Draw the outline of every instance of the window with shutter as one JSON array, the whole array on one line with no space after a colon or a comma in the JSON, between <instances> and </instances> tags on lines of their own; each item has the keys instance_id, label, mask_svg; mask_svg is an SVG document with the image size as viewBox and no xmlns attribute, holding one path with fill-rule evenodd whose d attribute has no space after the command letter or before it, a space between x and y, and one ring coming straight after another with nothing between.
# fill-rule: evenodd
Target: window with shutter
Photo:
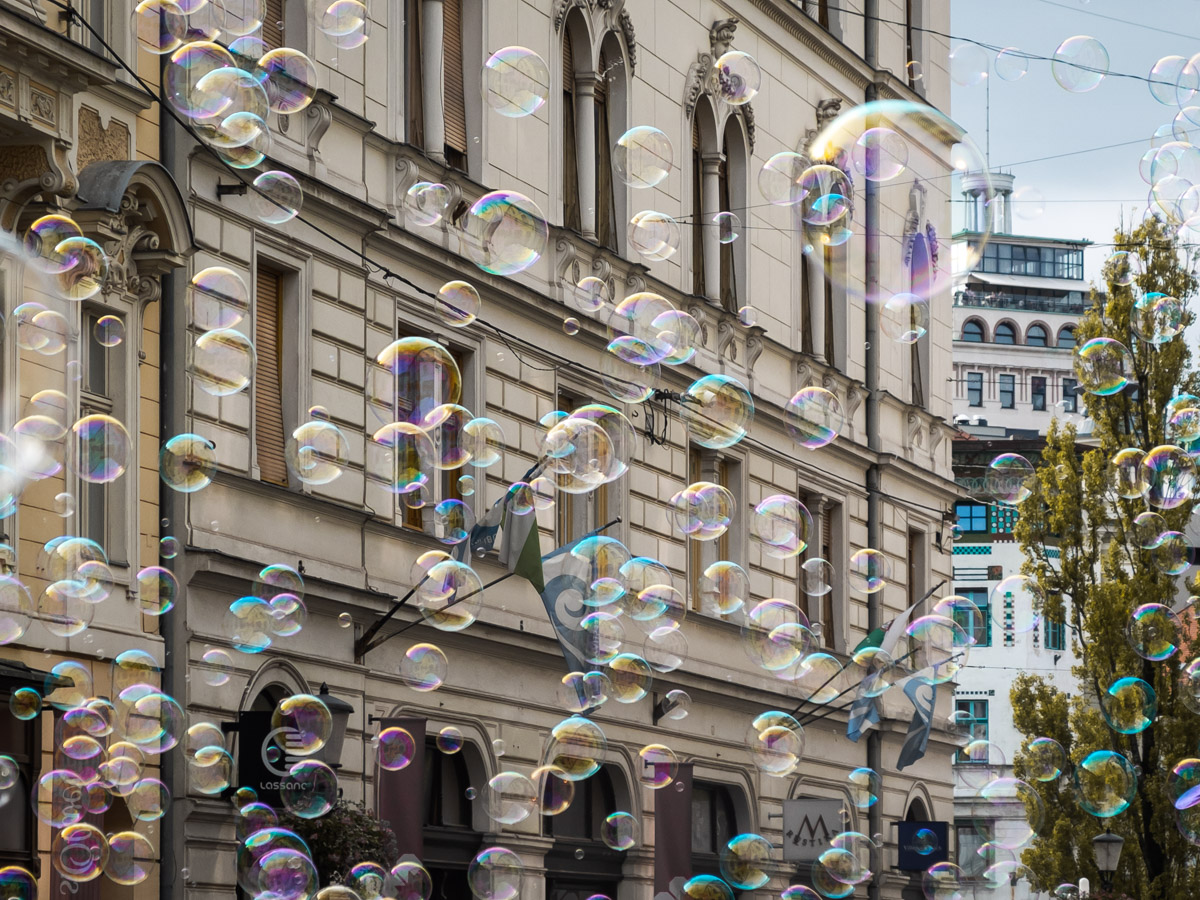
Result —
<instances>
[{"instance_id":1,"label":"window with shutter","mask_svg":"<svg viewBox=\"0 0 1200 900\"><path fill-rule=\"evenodd\" d=\"M423 108L423 82L421 60L421 14L422 0L405 0L405 69L407 127L406 134L407 142L414 147L424 148Z\"/></svg>"},{"instance_id":2,"label":"window with shutter","mask_svg":"<svg viewBox=\"0 0 1200 900\"><path fill-rule=\"evenodd\" d=\"M443 36L445 155L448 165L460 171L466 172L468 143L464 86L464 65L462 19L462 0L443 0Z\"/></svg>"},{"instance_id":3,"label":"window with shutter","mask_svg":"<svg viewBox=\"0 0 1200 900\"><path fill-rule=\"evenodd\" d=\"M575 114L575 84L572 42L568 31L564 29L563 49L563 188L564 226L577 232L581 231L581 210L579 198L578 159Z\"/></svg>"},{"instance_id":4,"label":"window with shutter","mask_svg":"<svg viewBox=\"0 0 1200 900\"><path fill-rule=\"evenodd\" d=\"M830 562L834 559L833 544L833 527L835 519L834 515L836 507L834 503L826 502L820 515L820 554L822 559ZM821 597L821 618L823 626L822 642L826 648L835 648L835 631L834 607L836 591L831 584L831 590Z\"/></svg>"},{"instance_id":5,"label":"window with shutter","mask_svg":"<svg viewBox=\"0 0 1200 900\"><path fill-rule=\"evenodd\" d=\"M608 83L604 74L609 68L606 54L602 52L600 56L600 75L597 81L595 94L596 184L597 195L596 202L597 215L596 222L598 241L604 246L615 251L617 247L615 213L615 186L613 177L611 152L612 148L609 108Z\"/></svg>"},{"instance_id":6,"label":"window with shutter","mask_svg":"<svg viewBox=\"0 0 1200 900\"><path fill-rule=\"evenodd\" d=\"M265 0L262 26L260 35L262 40L268 49L275 49L284 46L283 36L284 24L284 12L285 0Z\"/></svg>"},{"instance_id":7,"label":"window with shutter","mask_svg":"<svg viewBox=\"0 0 1200 900\"><path fill-rule=\"evenodd\" d=\"M700 297L705 296L702 191L702 165L699 121L693 114L692 123L692 217L693 227L692 231L693 257L692 263L693 271L693 294Z\"/></svg>"},{"instance_id":8,"label":"window with shutter","mask_svg":"<svg viewBox=\"0 0 1200 900\"><path fill-rule=\"evenodd\" d=\"M736 312L738 308L738 303L734 271L734 243L720 243L720 299L725 310ZM729 178L729 161L727 157L720 162L718 186L719 203L721 211L729 211L732 207Z\"/></svg>"},{"instance_id":9,"label":"window with shutter","mask_svg":"<svg viewBox=\"0 0 1200 900\"><path fill-rule=\"evenodd\" d=\"M825 333L823 337L826 362L837 368L838 360L835 350L834 321L833 268L837 261L834 248L827 245L823 247L824 259L824 292L825 314Z\"/></svg>"},{"instance_id":10,"label":"window with shutter","mask_svg":"<svg viewBox=\"0 0 1200 900\"><path fill-rule=\"evenodd\" d=\"M259 265L257 274L255 302L255 336L256 362L254 382L255 434L256 459L262 481L285 486L289 483L285 454L285 436L283 402L283 344L281 328L282 322L283 279L280 273Z\"/></svg>"}]
</instances>

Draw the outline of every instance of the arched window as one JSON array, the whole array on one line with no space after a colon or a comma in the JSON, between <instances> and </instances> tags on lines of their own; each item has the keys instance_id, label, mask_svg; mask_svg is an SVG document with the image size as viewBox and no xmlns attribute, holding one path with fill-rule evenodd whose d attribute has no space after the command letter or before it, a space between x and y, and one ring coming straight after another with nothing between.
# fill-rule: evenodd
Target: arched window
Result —
<instances>
[{"instance_id":1,"label":"arched window","mask_svg":"<svg viewBox=\"0 0 1200 900\"><path fill-rule=\"evenodd\" d=\"M725 785L697 781L692 784L692 860L694 873L719 875L719 854L730 839L738 833L735 807L731 790Z\"/></svg>"},{"instance_id":2,"label":"arched window","mask_svg":"<svg viewBox=\"0 0 1200 900\"><path fill-rule=\"evenodd\" d=\"M962 331L962 340L968 342L984 342L984 328L982 323L976 319L971 319L964 323Z\"/></svg>"},{"instance_id":3,"label":"arched window","mask_svg":"<svg viewBox=\"0 0 1200 900\"><path fill-rule=\"evenodd\" d=\"M1075 330L1073 326L1064 326L1058 333L1056 346L1061 349L1073 349L1076 345L1076 341Z\"/></svg>"},{"instance_id":4,"label":"arched window","mask_svg":"<svg viewBox=\"0 0 1200 900\"><path fill-rule=\"evenodd\" d=\"M470 897L470 888L466 876L468 865L478 851L481 839L473 827L471 802L466 793L472 782L465 754L474 751L469 744L457 753L447 755L438 748L434 739L428 739L424 749L424 857L422 861L429 873L434 886L434 897Z\"/></svg>"},{"instance_id":5,"label":"arched window","mask_svg":"<svg viewBox=\"0 0 1200 900\"><path fill-rule=\"evenodd\" d=\"M720 186L720 204L722 212L732 212L745 227L748 214L747 177L749 152L747 138L740 116L730 116L724 130L724 150ZM744 234L722 234L718 227L718 241L720 245L721 280L721 302L725 309L736 312L746 302L747 252L747 239Z\"/></svg>"},{"instance_id":6,"label":"arched window","mask_svg":"<svg viewBox=\"0 0 1200 900\"><path fill-rule=\"evenodd\" d=\"M577 71L576 60L577 51L586 60L586 28L579 13L571 13L564 28L562 50L563 66L562 144L563 152L562 184L563 198L563 226L578 232L582 231L582 219L580 181L577 115L578 109L576 86Z\"/></svg>"},{"instance_id":7,"label":"arched window","mask_svg":"<svg viewBox=\"0 0 1200 900\"><path fill-rule=\"evenodd\" d=\"M578 900L598 894L616 898L621 877L624 853L605 846L602 839L602 829L606 816L618 809L612 773L608 767L603 767L592 776L581 782L575 782L575 795L564 812L545 819L547 833L554 838L554 843L545 858L546 874L546 900Z\"/></svg>"},{"instance_id":8,"label":"arched window","mask_svg":"<svg viewBox=\"0 0 1200 900\"><path fill-rule=\"evenodd\" d=\"M996 326L993 338L994 343L999 344L1016 345L1016 335L1014 327L1011 323L1003 322Z\"/></svg>"},{"instance_id":9,"label":"arched window","mask_svg":"<svg viewBox=\"0 0 1200 900\"><path fill-rule=\"evenodd\" d=\"M621 230L618 216L617 189L613 175L612 150L614 143L624 132L625 81L623 55L619 41L614 33L609 32L605 37L601 47L596 85L595 118L596 189L597 231L598 243L616 252L619 245L618 234Z\"/></svg>"},{"instance_id":10,"label":"arched window","mask_svg":"<svg viewBox=\"0 0 1200 900\"><path fill-rule=\"evenodd\" d=\"M720 153L715 113L707 97L702 95L693 113L692 130L692 182L693 290L697 295L715 303L720 301L722 293L722 257L718 228L713 219L722 209L722 186L728 193L727 182L724 176L724 161Z\"/></svg>"},{"instance_id":11,"label":"arched window","mask_svg":"<svg viewBox=\"0 0 1200 900\"><path fill-rule=\"evenodd\" d=\"M1041 347L1047 347L1047 331L1042 325L1030 325L1026 332L1025 343L1028 346Z\"/></svg>"}]
</instances>

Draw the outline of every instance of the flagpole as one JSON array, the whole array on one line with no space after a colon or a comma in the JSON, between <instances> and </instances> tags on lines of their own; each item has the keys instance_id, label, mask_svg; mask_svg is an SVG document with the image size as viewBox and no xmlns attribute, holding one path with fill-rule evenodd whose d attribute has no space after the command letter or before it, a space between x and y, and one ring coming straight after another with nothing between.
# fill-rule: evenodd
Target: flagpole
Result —
<instances>
[{"instance_id":1,"label":"flagpole","mask_svg":"<svg viewBox=\"0 0 1200 900\"><path fill-rule=\"evenodd\" d=\"M384 624L393 618L398 611L402 608L429 576L426 573L425 577L394 603L387 613L370 626L355 643L355 659L360 659L376 645L371 644L371 639L381 630Z\"/></svg>"},{"instance_id":2,"label":"flagpole","mask_svg":"<svg viewBox=\"0 0 1200 900\"><path fill-rule=\"evenodd\" d=\"M947 583L944 578L911 607L914 608L921 603L928 599L942 587ZM831 676L822 684L809 695L811 696L817 694L825 687L841 675L844 670L840 670ZM809 699L801 701L792 711L792 715L795 716ZM838 697L857 686L856 685L837 695ZM911 653L901 658L902 659L907 658ZM835 696L834 700L838 699Z\"/></svg>"},{"instance_id":3,"label":"flagpole","mask_svg":"<svg viewBox=\"0 0 1200 900\"><path fill-rule=\"evenodd\" d=\"M804 700L793 710L792 715L795 716L806 703L813 703L818 706L822 707L823 715L816 715L815 712L807 714L807 719L799 721L801 725L809 724L807 722L815 721L826 716L831 708L830 705L847 694L858 689L862 684L861 680L843 690L827 703L823 704L816 704L809 699ZM917 651L914 650L895 660L895 664L898 664L914 655ZM833 679L829 679L822 686L815 690L811 696L816 694ZM839 708L841 709L849 709L852 704Z\"/></svg>"}]
</instances>

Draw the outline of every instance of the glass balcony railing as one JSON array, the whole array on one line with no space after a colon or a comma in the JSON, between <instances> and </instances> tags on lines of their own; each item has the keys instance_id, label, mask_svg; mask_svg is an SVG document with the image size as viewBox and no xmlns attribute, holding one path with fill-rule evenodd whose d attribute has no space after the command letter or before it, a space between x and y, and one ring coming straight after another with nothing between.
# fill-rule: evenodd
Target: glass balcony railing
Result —
<instances>
[{"instance_id":1,"label":"glass balcony railing","mask_svg":"<svg viewBox=\"0 0 1200 900\"><path fill-rule=\"evenodd\" d=\"M960 291L954 294L954 302L955 306L1034 311L1081 315L1088 309L1089 301L1081 296L1044 297L1003 293Z\"/></svg>"}]
</instances>

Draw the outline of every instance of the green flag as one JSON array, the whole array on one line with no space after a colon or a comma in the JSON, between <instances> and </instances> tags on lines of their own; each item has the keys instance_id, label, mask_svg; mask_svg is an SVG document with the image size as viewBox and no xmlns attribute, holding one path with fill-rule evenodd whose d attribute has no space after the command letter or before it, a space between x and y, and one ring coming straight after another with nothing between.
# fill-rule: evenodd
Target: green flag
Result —
<instances>
[{"instance_id":1,"label":"green flag","mask_svg":"<svg viewBox=\"0 0 1200 900\"><path fill-rule=\"evenodd\" d=\"M529 528L528 532L515 561L510 563L510 570L515 574L528 580L540 594L545 590L539 534L535 520L533 527ZM536 519L531 513L529 519Z\"/></svg>"}]
</instances>

